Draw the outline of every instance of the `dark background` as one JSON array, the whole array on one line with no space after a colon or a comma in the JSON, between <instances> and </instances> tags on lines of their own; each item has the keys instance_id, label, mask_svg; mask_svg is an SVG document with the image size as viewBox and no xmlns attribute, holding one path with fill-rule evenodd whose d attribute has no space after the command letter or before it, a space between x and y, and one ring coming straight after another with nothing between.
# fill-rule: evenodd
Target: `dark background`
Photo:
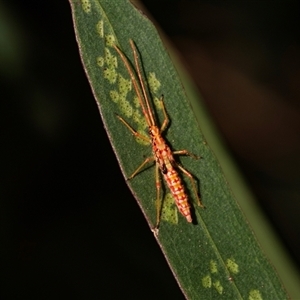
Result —
<instances>
[{"instance_id":1,"label":"dark background","mask_svg":"<svg viewBox=\"0 0 300 300\"><path fill-rule=\"evenodd\" d=\"M0 208L1 218L1 291L2 299L51 299L55 298L90 299L134 298L149 299L184 299L158 247L124 181L102 125L94 99L81 65L72 25L71 13L68 1L25 1L11 0L0 2L1 162ZM297 2L237 1L152 1L145 1L145 4L181 52L230 150L239 164L263 208L295 260L299 263L300 250L298 213L299 209L300 126L299 101L299 8Z\"/></svg>"}]
</instances>

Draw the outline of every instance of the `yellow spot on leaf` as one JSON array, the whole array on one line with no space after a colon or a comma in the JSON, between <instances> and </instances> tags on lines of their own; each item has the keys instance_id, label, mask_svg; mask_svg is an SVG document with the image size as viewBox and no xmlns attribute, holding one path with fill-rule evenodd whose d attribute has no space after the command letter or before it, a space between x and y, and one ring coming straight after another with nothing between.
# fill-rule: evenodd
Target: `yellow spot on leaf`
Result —
<instances>
[{"instance_id":1,"label":"yellow spot on leaf","mask_svg":"<svg viewBox=\"0 0 300 300\"><path fill-rule=\"evenodd\" d=\"M110 92L110 96L113 102L117 103L119 100L119 93L117 91L113 90L111 91Z\"/></svg>"},{"instance_id":2,"label":"yellow spot on leaf","mask_svg":"<svg viewBox=\"0 0 300 300\"><path fill-rule=\"evenodd\" d=\"M261 295L259 290L251 290L249 294L249 295L248 299L251 300L261 300L263 299Z\"/></svg>"},{"instance_id":3,"label":"yellow spot on leaf","mask_svg":"<svg viewBox=\"0 0 300 300\"><path fill-rule=\"evenodd\" d=\"M105 48L105 53L104 58L105 56L105 62L109 68L116 68L117 66L117 57L111 54L110 50L106 47Z\"/></svg>"},{"instance_id":4,"label":"yellow spot on leaf","mask_svg":"<svg viewBox=\"0 0 300 300\"><path fill-rule=\"evenodd\" d=\"M154 97L153 101L156 109L157 109L161 110L162 108L162 103L160 98L156 97Z\"/></svg>"},{"instance_id":5,"label":"yellow spot on leaf","mask_svg":"<svg viewBox=\"0 0 300 300\"><path fill-rule=\"evenodd\" d=\"M90 13L91 11L91 4L89 0L81 0L82 6L83 9L85 13Z\"/></svg>"},{"instance_id":6,"label":"yellow spot on leaf","mask_svg":"<svg viewBox=\"0 0 300 300\"><path fill-rule=\"evenodd\" d=\"M142 118L141 114L139 110L134 110L133 113L132 118L135 123L140 123L141 118Z\"/></svg>"},{"instance_id":7,"label":"yellow spot on leaf","mask_svg":"<svg viewBox=\"0 0 300 300\"><path fill-rule=\"evenodd\" d=\"M127 98L121 97L119 97L119 105L122 112L127 118L131 117L133 112L133 109L131 105L126 99Z\"/></svg>"},{"instance_id":8,"label":"yellow spot on leaf","mask_svg":"<svg viewBox=\"0 0 300 300\"><path fill-rule=\"evenodd\" d=\"M103 67L104 65L104 58L100 56L98 57L97 58L97 64L99 67Z\"/></svg>"},{"instance_id":9,"label":"yellow spot on leaf","mask_svg":"<svg viewBox=\"0 0 300 300\"><path fill-rule=\"evenodd\" d=\"M118 85L119 93L125 97L132 88L132 86L131 81L126 79L121 75L119 73L118 80Z\"/></svg>"},{"instance_id":10,"label":"yellow spot on leaf","mask_svg":"<svg viewBox=\"0 0 300 300\"><path fill-rule=\"evenodd\" d=\"M163 199L161 215L161 219L173 224L178 224L178 211L175 205L173 197L170 193L167 193L164 199Z\"/></svg>"},{"instance_id":11,"label":"yellow spot on leaf","mask_svg":"<svg viewBox=\"0 0 300 300\"><path fill-rule=\"evenodd\" d=\"M100 37L103 38L104 36L104 31L103 20L100 20L96 25L96 29Z\"/></svg>"},{"instance_id":12,"label":"yellow spot on leaf","mask_svg":"<svg viewBox=\"0 0 300 300\"><path fill-rule=\"evenodd\" d=\"M116 43L115 36L111 34L109 34L105 36L105 41L107 45L111 47Z\"/></svg>"},{"instance_id":13,"label":"yellow spot on leaf","mask_svg":"<svg viewBox=\"0 0 300 300\"><path fill-rule=\"evenodd\" d=\"M217 281L213 283L213 285L217 291L220 295L223 293L223 287L220 282L221 281Z\"/></svg>"},{"instance_id":14,"label":"yellow spot on leaf","mask_svg":"<svg viewBox=\"0 0 300 300\"><path fill-rule=\"evenodd\" d=\"M211 260L210 263L210 271L212 274L217 273L218 273L217 264L217 262L213 260Z\"/></svg>"},{"instance_id":15,"label":"yellow spot on leaf","mask_svg":"<svg viewBox=\"0 0 300 300\"><path fill-rule=\"evenodd\" d=\"M160 81L156 78L156 76L154 72L150 72L148 78L148 82L150 89L153 92L151 93L156 93L160 87L161 85Z\"/></svg>"},{"instance_id":16,"label":"yellow spot on leaf","mask_svg":"<svg viewBox=\"0 0 300 300\"><path fill-rule=\"evenodd\" d=\"M112 84L116 82L117 76L116 70L113 68L105 68L103 71L104 78L106 79Z\"/></svg>"},{"instance_id":17,"label":"yellow spot on leaf","mask_svg":"<svg viewBox=\"0 0 300 300\"><path fill-rule=\"evenodd\" d=\"M226 262L226 266L231 273L235 274L239 273L239 267L237 263L234 263L236 262L232 259L227 259Z\"/></svg>"},{"instance_id":18,"label":"yellow spot on leaf","mask_svg":"<svg viewBox=\"0 0 300 300\"><path fill-rule=\"evenodd\" d=\"M146 128L148 133L148 125L145 118L144 117L140 120L140 125L142 129L143 127L146 131Z\"/></svg>"},{"instance_id":19,"label":"yellow spot on leaf","mask_svg":"<svg viewBox=\"0 0 300 300\"><path fill-rule=\"evenodd\" d=\"M132 118L135 123L138 124L138 128L142 131L147 131L146 137L147 135L148 137L148 130L147 132L148 126L144 117L139 110L138 111L137 109L133 111L133 113Z\"/></svg>"},{"instance_id":20,"label":"yellow spot on leaf","mask_svg":"<svg viewBox=\"0 0 300 300\"><path fill-rule=\"evenodd\" d=\"M136 107L140 107L140 103L138 98L139 97L135 96L134 95L133 102L135 106Z\"/></svg>"},{"instance_id":21,"label":"yellow spot on leaf","mask_svg":"<svg viewBox=\"0 0 300 300\"><path fill-rule=\"evenodd\" d=\"M210 276L208 275L202 278L202 284L204 288L211 288L212 284L212 280Z\"/></svg>"}]
</instances>

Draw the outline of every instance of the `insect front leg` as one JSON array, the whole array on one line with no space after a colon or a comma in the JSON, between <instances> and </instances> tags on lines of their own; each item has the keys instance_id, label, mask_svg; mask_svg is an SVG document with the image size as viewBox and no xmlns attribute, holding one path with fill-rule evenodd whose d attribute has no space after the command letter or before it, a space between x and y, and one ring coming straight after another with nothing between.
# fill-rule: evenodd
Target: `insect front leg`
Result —
<instances>
[{"instance_id":1,"label":"insect front leg","mask_svg":"<svg viewBox=\"0 0 300 300\"><path fill-rule=\"evenodd\" d=\"M134 136L143 140L149 143L151 143L151 139L148 137L143 135L138 132L126 121L120 116L118 115L115 116L130 130L130 131Z\"/></svg>"}]
</instances>

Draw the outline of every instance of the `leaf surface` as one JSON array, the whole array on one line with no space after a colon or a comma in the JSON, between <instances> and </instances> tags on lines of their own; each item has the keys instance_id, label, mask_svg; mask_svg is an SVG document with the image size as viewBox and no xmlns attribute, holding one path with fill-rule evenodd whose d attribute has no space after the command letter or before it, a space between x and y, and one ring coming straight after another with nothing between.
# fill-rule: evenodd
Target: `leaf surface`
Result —
<instances>
[{"instance_id":1,"label":"leaf surface","mask_svg":"<svg viewBox=\"0 0 300 300\"><path fill-rule=\"evenodd\" d=\"M242 213L224 176L221 168L200 129L177 73L152 23L126 0L70 0L73 16L76 36L83 64L99 108L102 119L125 178L131 175L147 156L151 156L151 145L135 139L126 127L117 119L115 114L122 116L132 127L147 135L145 119L136 101L134 91L130 86L130 77L120 58L112 45L116 43L133 63L133 57L128 39L134 40L140 54L142 65L154 102L163 94L166 108L171 122L164 135L174 151L185 149L201 157L198 161L188 157L180 157L178 161L197 178L203 203L206 209L197 206L189 180L182 175L192 205L195 224L187 223L184 217L180 215L167 188L164 188L164 203L160 228L157 240L179 284L188 299L286 299L287 296L274 270L262 252ZM154 167L150 166L127 183L137 200L151 228L155 225L156 213L155 200L156 196ZM155 105L159 126L164 118L161 109Z\"/></svg>"}]
</instances>

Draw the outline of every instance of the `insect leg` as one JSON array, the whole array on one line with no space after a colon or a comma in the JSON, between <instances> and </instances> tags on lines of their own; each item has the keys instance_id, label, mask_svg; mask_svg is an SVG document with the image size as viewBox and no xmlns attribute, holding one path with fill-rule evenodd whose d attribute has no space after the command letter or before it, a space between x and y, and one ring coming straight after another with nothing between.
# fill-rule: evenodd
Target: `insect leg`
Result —
<instances>
[{"instance_id":1,"label":"insect leg","mask_svg":"<svg viewBox=\"0 0 300 300\"><path fill-rule=\"evenodd\" d=\"M157 231L159 226L161 215L162 204L161 193L161 180L160 175L159 166L156 162L155 171L155 178L157 195L156 196L156 224L155 228Z\"/></svg>"},{"instance_id":2,"label":"insect leg","mask_svg":"<svg viewBox=\"0 0 300 300\"><path fill-rule=\"evenodd\" d=\"M140 166L135 170L131 176L126 179L129 180L130 180L136 176L142 169L146 164L150 162L155 160L156 159L152 156L147 158L146 158Z\"/></svg>"},{"instance_id":3,"label":"insect leg","mask_svg":"<svg viewBox=\"0 0 300 300\"><path fill-rule=\"evenodd\" d=\"M176 151L171 152L175 155L184 155L189 156L195 159L198 159L202 157L197 156L192 153L188 152L190 151L184 150L179 150L177 151Z\"/></svg>"},{"instance_id":4,"label":"insect leg","mask_svg":"<svg viewBox=\"0 0 300 300\"><path fill-rule=\"evenodd\" d=\"M164 120L160 129L160 132L163 132L168 125L169 123L169 118L167 114L163 99L163 94L160 99L160 100L162 107L164 116Z\"/></svg>"},{"instance_id":5,"label":"insect leg","mask_svg":"<svg viewBox=\"0 0 300 300\"><path fill-rule=\"evenodd\" d=\"M197 191L197 186L196 188L195 180L192 174L190 173L180 165L177 165L178 168L188 177L189 177L190 180L192 184L195 195L199 206L204 208L204 206L201 201L199 195Z\"/></svg>"},{"instance_id":6,"label":"insect leg","mask_svg":"<svg viewBox=\"0 0 300 300\"><path fill-rule=\"evenodd\" d=\"M132 126L128 124L123 118L118 115L115 116L129 129L134 136L140 138L149 143L151 143L151 142L150 138L145 136L141 134L131 127Z\"/></svg>"}]
</instances>

